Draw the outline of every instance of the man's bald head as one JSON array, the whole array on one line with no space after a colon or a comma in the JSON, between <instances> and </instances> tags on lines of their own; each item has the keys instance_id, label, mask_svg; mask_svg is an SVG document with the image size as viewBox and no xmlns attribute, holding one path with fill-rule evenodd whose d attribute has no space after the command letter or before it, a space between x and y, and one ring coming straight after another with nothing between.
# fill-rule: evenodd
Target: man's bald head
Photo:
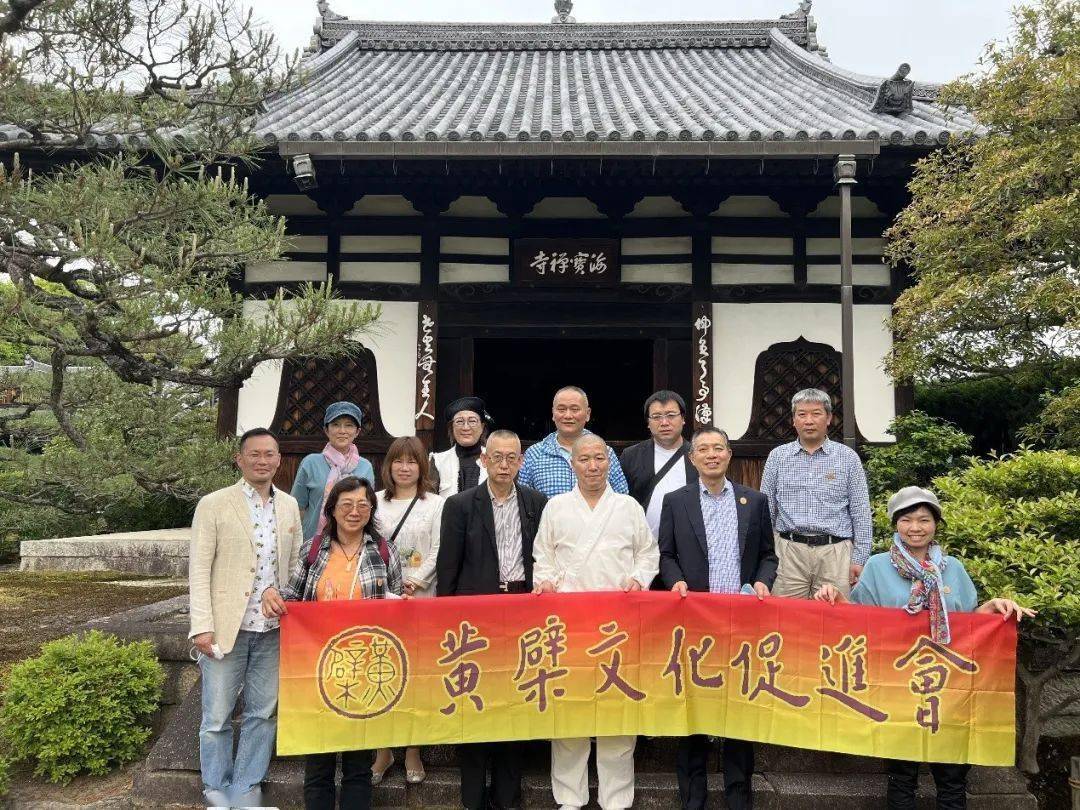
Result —
<instances>
[{"instance_id":1,"label":"man's bald head","mask_svg":"<svg viewBox=\"0 0 1080 810\"><path fill-rule=\"evenodd\" d=\"M577 455L580 449L592 444L598 444L606 453L607 449L607 444L601 437L593 433L586 433L575 440L571 448L572 455Z\"/></svg>"},{"instance_id":2,"label":"man's bald head","mask_svg":"<svg viewBox=\"0 0 1080 810\"><path fill-rule=\"evenodd\" d=\"M588 433L577 438L571 448L571 465L578 480L578 485L583 494L602 493L606 487L610 464L609 451L606 443L599 435Z\"/></svg>"}]
</instances>

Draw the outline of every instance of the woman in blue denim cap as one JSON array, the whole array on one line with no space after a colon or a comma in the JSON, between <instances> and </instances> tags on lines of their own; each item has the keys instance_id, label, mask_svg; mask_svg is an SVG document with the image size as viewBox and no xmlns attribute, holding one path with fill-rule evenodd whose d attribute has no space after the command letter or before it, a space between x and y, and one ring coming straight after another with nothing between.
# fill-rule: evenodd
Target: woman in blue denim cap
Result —
<instances>
[{"instance_id":1,"label":"woman in blue denim cap","mask_svg":"<svg viewBox=\"0 0 1080 810\"><path fill-rule=\"evenodd\" d=\"M305 456L299 466L290 494L296 499L302 514L302 522L305 541L309 541L321 531L327 520L322 508L326 495L341 478L351 475L374 483L374 471L370 462L360 456L354 442L359 433L362 422L362 411L355 403L340 400L330 405L325 412L323 423L328 441L321 452Z\"/></svg>"},{"instance_id":2,"label":"woman in blue denim cap","mask_svg":"<svg viewBox=\"0 0 1080 810\"><path fill-rule=\"evenodd\" d=\"M888 514L895 530L890 551L871 556L856 586L851 590L850 601L854 604L901 608L912 614L928 611L931 639L947 646L951 641L949 612L1000 613L1003 618L1033 616L1034 612L1009 599L996 598L979 605L974 585L959 559L944 554L935 536L938 525L943 524L940 501L933 492L912 485L898 491L888 500ZM920 762L888 759L886 763L888 777L887 806L890 810L915 810ZM937 789L937 807L943 810L959 810L966 807L966 785L969 765L931 762L929 766ZM832 603L848 601L832 584L826 584L816 592L815 599Z\"/></svg>"}]
</instances>

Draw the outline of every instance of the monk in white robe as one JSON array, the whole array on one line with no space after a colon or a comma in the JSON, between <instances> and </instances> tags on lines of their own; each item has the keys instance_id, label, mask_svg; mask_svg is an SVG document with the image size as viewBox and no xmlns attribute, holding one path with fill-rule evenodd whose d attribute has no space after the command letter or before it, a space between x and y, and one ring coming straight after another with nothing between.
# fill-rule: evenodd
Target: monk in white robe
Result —
<instances>
[{"instance_id":1,"label":"monk in white robe","mask_svg":"<svg viewBox=\"0 0 1080 810\"><path fill-rule=\"evenodd\" d=\"M539 593L596 591L634 591L647 589L659 571L659 547L649 528L642 507L632 497L614 492L608 483L609 460L607 444L595 434L585 434L574 443L570 460L578 482L573 491L550 498L543 512L534 542L534 592ZM634 798L634 736L597 737L598 803L603 810L623 810L632 806ZM554 800L565 810L583 807L589 800L587 769L590 745L588 738L552 740L552 781Z\"/></svg>"}]
</instances>

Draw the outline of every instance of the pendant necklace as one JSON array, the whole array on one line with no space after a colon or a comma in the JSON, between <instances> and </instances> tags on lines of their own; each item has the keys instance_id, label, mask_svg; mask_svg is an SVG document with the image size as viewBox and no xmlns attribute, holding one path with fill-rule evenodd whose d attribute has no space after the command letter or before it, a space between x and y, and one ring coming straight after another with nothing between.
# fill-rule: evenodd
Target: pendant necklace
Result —
<instances>
[{"instance_id":1,"label":"pendant necklace","mask_svg":"<svg viewBox=\"0 0 1080 810\"><path fill-rule=\"evenodd\" d=\"M352 571L355 563L355 561L361 550L359 547L356 552L350 557L343 546L340 541L336 541L342 553L345 557L347 562L345 569L347 571Z\"/></svg>"}]
</instances>

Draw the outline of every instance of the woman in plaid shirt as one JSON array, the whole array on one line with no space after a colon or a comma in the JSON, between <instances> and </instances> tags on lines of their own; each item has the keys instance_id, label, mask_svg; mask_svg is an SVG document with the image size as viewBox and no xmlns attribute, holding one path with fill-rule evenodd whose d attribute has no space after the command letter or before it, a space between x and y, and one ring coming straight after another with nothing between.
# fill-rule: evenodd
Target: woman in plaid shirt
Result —
<instances>
[{"instance_id":1,"label":"woman in plaid shirt","mask_svg":"<svg viewBox=\"0 0 1080 810\"><path fill-rule=\"evenodd\" d=\"M400 559L396 548L372 534L377 503L373 485L365 479L350 476L341 479L331 488L324 505L327 520L324 533L311 541L318 549L302 554L288 584L280 594L272 588L263 594L263 610L266 615L280 615L286 611L285 601L324 601L356 599L386 598L388 594L400 597L403 591ZM307 755L305 762L304 801L306 810L332 810L335 806L335 779L338 755L334 753ZM371 769L372 751L342 751L341 806L363 810L370 807L372 791Z\"/></svg>"}]
</instances>

